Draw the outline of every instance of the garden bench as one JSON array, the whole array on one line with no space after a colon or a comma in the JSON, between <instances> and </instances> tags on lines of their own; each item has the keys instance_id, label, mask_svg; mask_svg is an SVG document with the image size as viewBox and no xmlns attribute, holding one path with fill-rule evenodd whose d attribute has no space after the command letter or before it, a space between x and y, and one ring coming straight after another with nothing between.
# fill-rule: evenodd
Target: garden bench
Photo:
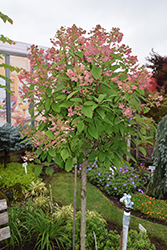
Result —
<instances>
[{"instance_id":1,"label":"garden bench","mask_svg":"<svg viewBox=\"0 0 167 250\"><path fill-rule=\"evenodd\" d=\"M2 212L2 211L7 209L7 203L6 199L1 199L3 200L0 200L0 241L1 241L5 239L10 238L10 228L9 226L3 227L1 227L1 226L5 224L9 221L8 216L7 210L6 212Z\"/></svg>"}]
</instances>

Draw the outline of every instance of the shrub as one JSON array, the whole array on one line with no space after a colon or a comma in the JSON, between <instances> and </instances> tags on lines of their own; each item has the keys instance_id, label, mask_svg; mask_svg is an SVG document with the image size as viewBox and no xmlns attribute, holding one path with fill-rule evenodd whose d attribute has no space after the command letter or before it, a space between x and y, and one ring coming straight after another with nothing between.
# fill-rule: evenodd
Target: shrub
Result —
<instances>
[{"instance_id":1,"label":"shrub","mask_svg":"<svg viewBox=\"0 0 167 250\"><path fill-rule=\"evenodd\" d=\"M105 227L107 225L105 220L101 215L96 212L92 211L87 211L86 224L86 249L89 250L95 250L95 241L93 232L95 232L97 243L97 249L110 250L119 250L120 248L120 236L117 231L111 231L110 229L109 233ZM148 250L155 250L155 246L151 244L149 239L147 235L141 232L138 233L138 232L134 230L130 230L129 232L128 239L128 244L127 242L128 249L143 250L143 249ZM81 213L77 211L76 217L76 221L75 242L75 249L78 250L80 249L80 225ZM66 244L66 249L72 249L72 219L69 219L65 222L67 222L66 227L66 232L70 241Z\"/></svg>"},{"instance_id":2,"label":"shrub","mask_svg":"<svg viewBox=\"0 0 167 250\"><path fill-rule=\"evenodd\" d=\"M33 208L31 199L30 198L27 205L22 204L22 206L18 206L12 207L8 209L9 215L9 223L11 234L11 238L2 242L3 246L9 244L13 250L15 246L18 249L24 249L25 243L27 244L31 241L34 241L34 249L46 250L59 249L64 249L64 241L69 242L64 232L65 229L63 225L65 220L54 220L44 212L42 207L37 208Z\"/></svg>"},{"instance_id":3,"label":"shrub","mask_svg":"<svg viewBox=\"0 0 167 250\"><path fill-rule=\"evenodd\" d=\"M164 198L167 196L167 114L158 125L156 136L156 141L152 156L153 160L153 164L155 167L154 173L152 179L151 179L147 189L147 194L151 196L153 196L159 199Z\"/></svg>"},{"instance_id":4,"label":"shrub","mask_svg":"<svg viewBox=\"0 0 167 250\"><path fill-rule=\"evenodd\" d=\"M139 211L144 214L149 218L157 219L163 221L167 221L167 201L155 199L154 197L150 197L147 195L143 193L134 193L136 194L132 194L132 199L134 203L134 205L133 210L138 211Z\"/></svg>"},{"instance_id":5,"label":"shrub","mask_svg":"<svg viewBox=\"0 0 167 250\"><path fill-rule=\"evenodd\" d=\"M26 175L25 170L20 163L11 163L7 164L7 169L4 169L3 164L0 164L0 187L3 188L8 188L12 186L17 183L19 183L26 189L27 189L32 181L37 181L38 178L35 177L34 172L34 164L30 163L27 166L27 173Z\"/></svg>"},{"instance_id":6,"label":"shrub","mask_svg":"<svg viewBox=\"0 0 167 250\"><path fill-rule=\"evenodd\" d=\"M92 166L88 165L87 170L87 176L89 181L93 184L97 186L103 191L104 191L109 195L113 195L119 197L123 196L124 193L133 193L137 191L142 192L143 192L143 189L147 189L145 187L149 179L150 172L146 169L145 170L141 169L136 169L132 167L127 163L120 163L120 167L116 168L112 166L111 170L106 169L108 168L102 167L98 167L95 161ZM79 167L78 174L80 177L80 169Z\"/></svg>"}]
</instances>

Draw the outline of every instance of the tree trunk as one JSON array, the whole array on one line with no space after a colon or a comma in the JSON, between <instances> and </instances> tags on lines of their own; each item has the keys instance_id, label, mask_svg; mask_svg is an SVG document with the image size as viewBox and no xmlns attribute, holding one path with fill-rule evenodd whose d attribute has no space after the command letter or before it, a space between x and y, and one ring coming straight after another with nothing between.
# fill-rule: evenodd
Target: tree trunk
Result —
<instances>
[{"instance_id":1,"label":"tree trunk","mask_svg":"<svg viewBox=\"0 0 167 250\"><path fill-rule=\"evenodd\" d=\"M8 153L6 149L4 149L4 168L8 167L7 166L7 157Z\"/></svg>"},{"instance_id":2,"label":"tree trunk","mask_svg":"<svg viewBox=\"0 0 167 250\"><path fill-rule=\"evenodd\" d=\"M89 160L85 159L82 165L81 176L81 227L80 238L81 250L85 250L86 248L86 172L88 161Z\"/></svg>"},{"instance_id":3,"label":"tree trunk","mask_svg":"<svg viewBox=\"0 0 167 250\"><path fill-rule=\"evenodd\" d=\"M75 224L76 210L76 196L77 182L77 165L75 162L75 176L74 191L74 204L73 219L73 250L75 250Z\"/></svg>"}]
</instances>

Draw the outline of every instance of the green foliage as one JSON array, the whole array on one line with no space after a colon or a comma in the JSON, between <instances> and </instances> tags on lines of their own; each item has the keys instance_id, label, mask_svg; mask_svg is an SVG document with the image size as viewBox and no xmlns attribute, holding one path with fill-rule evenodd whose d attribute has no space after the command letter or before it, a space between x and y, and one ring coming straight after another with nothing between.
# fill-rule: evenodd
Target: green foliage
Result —
<instances>
[{"instance_id":1,"label":"green foliage","mask_svg":"<svg viewBox=\"0 0 167 250\"><path fill-rule=\"evenodd\" d=\"M128 238L127 247L129 249L143 250L143 249L147 250L151 249L149 250L156 250L155 245L151 243L147 235L144 233L140 231L139 233L135 230L130 230L128 234Z\"/></svg>"},{"instance_id":2,"label":"green foliage","mask_svg":"<svg viewBox=\"0 0 167 250\"><path fill-rule=\"evenodd\" d=\"M54 221L43 211L42 207L37 208L33 209L31 198L26 205L22 204L21 206L12 207L8 209L9 213L9 221L8 225L10 226L11 234L11 238L4 242L4 245L7 241L13 248L16 246L20 249L24 249L24 244L26 244L32 240L35 244L34 249L51 250L56 247L60 249L64 248L64 241L68 241L64 232L65 229L63 225L64 221L62 220L58 220Z\"/></svg>"},{"instance_id":3,"label":"green foliage","mask_svg":"<svg viewBox=\"0 0 167 250\"><path fill-rule=\"evenodd\" d=\"M22 144L22 139L20 135L20 133L17 127L14 126L9 123L5 123L4 125L0 127L0 151L5 150L7 151L12 150L18 150L26 146L24 145L26 144Z\"/></svg>"},{"instance_id":4,"label":"green foliage","mask_svg":"<svg viewBox=\"0 0 167 250\"><path fill-rule=\"evenodd\" d=\"M43 181L42 183L41 180L37 180L36 182L32 181L29 186L28 191L28 195L34 197L38 197L40 195L44 195L48 194L48 189L47 191L46 185Z\"/></svg>"},{"instance_id":5,"label":"green foliage","mask_svg":"<svg viewBox=\"0 0 167 250\"><path fill-rule=\"evenodd\" d=\"M55 207L54 205L54 209L53 218L57 220L58 219L63 219L61 218L66 219L70 219L68 218L72 219L73 217L73 208L71 204L69 205L64 206L60 207L57 203Z\"/></svg>"},{"instance_id":6,"label":"green foliage","mask_svg":"<svg viewBox=\"0 0 167 250\"><path fill-rule=\"evenodd\" d=\"M1 62L0 67L5 69L8 68L9 68L10 71L13 72L11 71L16 71L17 73L21 70L17 67L14 67L10 65L3 63L2 64ZM13 24L13 20L9 17L1 12L0 13L0 19L2 19L4 23L8 22L12 24ZM1 34L0 37L0 42L1 40L4 44L6 42L10 44L14 44L14 42L10 39ZM13 93L7 88L7 87L0 84L0 88L4 88L5 90L11 94ZM0 78L1 78L10 82L13 82L10 79L0 74ZM1 58L3 61L3 57L1 55L3 53L0 53L0 60Z\"/></svg>"},{"instance_id":7,"label":"green foliage","mask_svg":"<svg viewBox=\"0 0 167 250\"><path fill-rule=\"evenodd\" d=\"M157 198L163 198L166 196L167 192L167 114L158 125L156 136L156 141L152 156L153 160L153 164L155 167L155 168L152 179L151 178L150 182L148 186L147 193L149 195L155 196Z\"/></svg>"},{"instance_id":8,"label":"green foliage","mask_svg":"<svg viewBox=\"0 0 167 250\"><path fill-rule=\"evenodd\" d=\"M163 97L163 101L162 99L161 104L159 107L155 107L151 108L151 109L148 114L149 117L152 117L157 124L161 121L166 114L167 106L167 96L166 93Z\"/></svg>"},{"instance_id":9,"label":"green foliage","mask_svg":"<svg viewBox=\"0 0 167 250\"><path fill-rule=\"evenodd\" d=\"M119 250L120 248L120 236L117 231L109 231L105 228L106 224L106 222L99 213L92 211L87 210L86 225L86 249L88 250L92 250L96 249L95 246L95 241L93 232L95 233L96 237L97 245L97 249L110 250ZM150 250L150 249L155 250L155 245L151 244L149 239L147 235L141 232L138 233L136 230L130 230L128 236L128 241L127 245L128 249L143 250L143 249ZM78 250L80 249L80 225L81 213L77 211L76 218L76 223L75 244L75 249ZM70 242L66 244L66 249L72 249L72 219L68 219L66 222L66 233L69 238Z\"/></svg>"},{"instance_id":10,"label":"green foliage","mask_svg":"<svg viewBox=\"0 0 167 250\"><path fill-rule=\"evenodd\" d=\"M119 162L120 167L116 167L112 166L110 171L107 167L99 167L97 166L97 162L95 161L92 165L90 164L88 165L87 170L87 177L90 182L98 187L103 191L104 191L109 195L113 195L117 197L122 197L124 193L134 193L134 192L139 190L139 192L144 190L146 185L149 178L150 173L146 170L138 169L130 166L128 162L123 163ZM80 176L81 172L81 168L79 166L78 175Z\"/></svg>"},{"instance_id":11,"label":"green foliage","mask_svg":"<svg viewBox=\"0 0 167 250\"><path fill-rule=\"evenodd\" d=\"M8 188L12 186L17 183L19 183L26 189L28 189L29 186L32 181L37 181L37 179L34 174L35 165L31 163L30 162L27 166L27 173L26 175L25 170L21 163L10 163L8 165L7 163L7 168L5 170L3 164L0 165L0 177L1 175L0 182L0 187L3 188Z\"/></svg>"},{"instance_id":12,"label":"green foliage","mask_svg":"<svg viewBox=\"0 0 167 250\"><path fill-rule=\"evenodd\" d=\"M4 150L4 167L6 168L8 153L11 150L20 150L22 148L26 148L26 145L21 141L23 141L20 135L19 129L18 128L14 126L9 123L5 123L4 125L0 127L0 151Z\"/></svg>"}]
</instances>

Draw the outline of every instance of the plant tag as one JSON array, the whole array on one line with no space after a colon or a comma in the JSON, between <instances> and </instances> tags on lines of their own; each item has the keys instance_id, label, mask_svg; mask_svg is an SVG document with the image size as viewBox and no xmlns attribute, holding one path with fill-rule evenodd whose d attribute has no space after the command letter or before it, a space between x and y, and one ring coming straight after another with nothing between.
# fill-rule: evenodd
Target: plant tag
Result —
<instances>
[{"instance_id":1,"label":"plant tag","mask_svg":"<svg viewBox=\"0 0 167 250\"><path fill-rule=\"evenodd\" d=\"M143 231L143 232L147 233L147 231L140 223L139 226L139 230Z\"/></svg>"},{"instance_id":2,"label":"plant tag","mask_svg":"<svg viewBox=\"0 0 167 250\"><path fill-rule=\"evenodd\" d=\"M27 175L27 162L26 162L21 165L25 168L25 172Z\"/></svg>"},{"instance_id":3,"label":"plant tag","mask_svg":"<svg viewBox=\"0 0 167 250\"><path fill-rule=\"evenodd\" d=\"M155 166L149 166L149 171L150 169L152 173L155 169Z\"/></svg>"}]
</instances>

